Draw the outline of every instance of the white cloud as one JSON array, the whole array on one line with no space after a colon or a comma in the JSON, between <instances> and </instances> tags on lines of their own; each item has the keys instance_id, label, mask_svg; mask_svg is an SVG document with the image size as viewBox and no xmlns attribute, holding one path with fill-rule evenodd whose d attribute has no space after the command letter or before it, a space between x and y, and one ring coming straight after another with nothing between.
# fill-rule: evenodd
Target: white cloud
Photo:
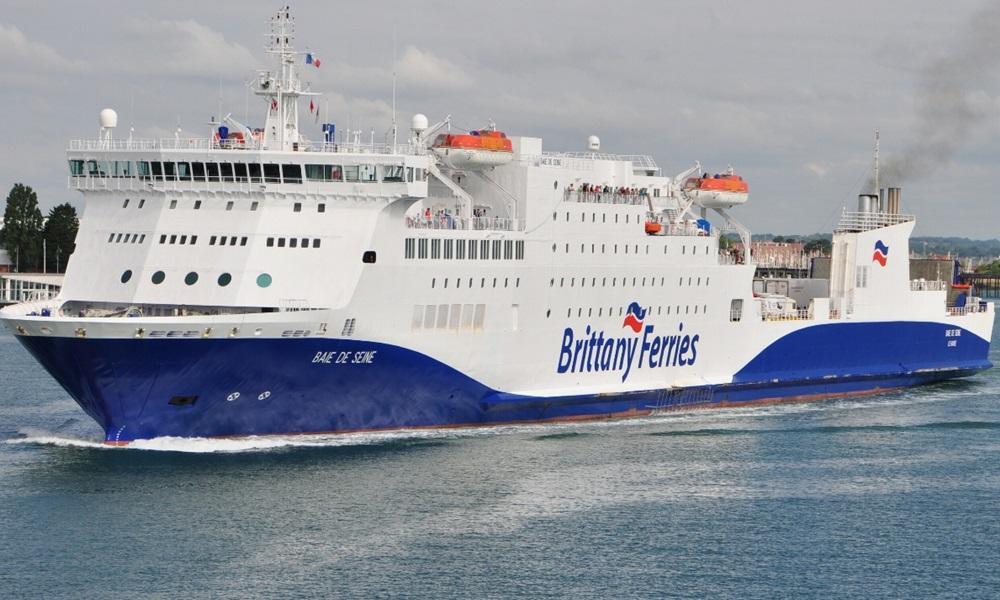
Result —
<instances>
[{"instance_id":1,"label":"white cloud","mask_svg":"<svg viewBox=\"0 0 1000 600\"><path fill-rule=\"evenodd\" d=\"M244 80L251 75L258 62L249 50L241 44L227 41L223 34L193 20L172 20L134 19L127 23L126 31L142 40L132 47L132 54L118 64L126 71L139 71L163 75Z\"/></svg>"},{"instance_id":2,"label":"white cloud","mask_svg":"<svg viewBox=\"0 0 1000 600\"><path fill-rule=\"evenodd\" d=\"M812 173L820 178L824 177L829 171L829 167L815 162L808 162L803 165L803 168L807 171Z\"/></svg>"},{"instance_id":3,"label":"white cloud","mask_svg":"<svg viewBox=\"0 0 1000 600\"><path fill-rule=\"evenodd\" d=\"M461 68L448 60L437 56L430 51L422 50L414 46L408 46L398 61L397 72L401 81L412 87L431 88L441 91L457 91L467 89L474 83L474 79Z\"/></svg>"}]
</instances>

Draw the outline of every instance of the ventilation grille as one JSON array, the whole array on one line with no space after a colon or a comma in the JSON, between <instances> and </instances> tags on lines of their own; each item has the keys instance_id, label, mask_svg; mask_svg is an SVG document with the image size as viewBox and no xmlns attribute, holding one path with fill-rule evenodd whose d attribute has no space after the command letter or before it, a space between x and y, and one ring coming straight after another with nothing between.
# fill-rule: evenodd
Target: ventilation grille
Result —
<instances>
[{"instance_id":1,"label":"ventilation grille","mask_svg":"<svg viewBox=\"0 0 1000 600\"><path fill-rule=\"evenodd\" d=\"M344 337L348 337L352 336L355 330L356 318L349 318L345 320L341 335Z\"/></svg>"}]
</instances>

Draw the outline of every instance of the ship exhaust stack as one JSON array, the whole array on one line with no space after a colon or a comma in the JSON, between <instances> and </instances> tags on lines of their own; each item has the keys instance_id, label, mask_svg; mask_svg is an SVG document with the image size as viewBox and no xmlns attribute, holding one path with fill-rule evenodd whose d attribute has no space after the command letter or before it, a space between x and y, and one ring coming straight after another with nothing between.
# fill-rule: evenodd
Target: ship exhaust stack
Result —
<instances>
[{"instance_id":1,"label":"ship exhaust stack","mask_svg":"<svg viewBox=\"0 0 1000 600\"><path fill-rule=\"evenodd\" d=\"M898 215L901 211L901 188L897 187L890 187L887 191L887 201L886 212L887 214Z\"/></svg>"},{"instance_id":2,"label":"ship exhaust stack","mask_svg":"<svg viewBox=\"0 0 1000 600\"><path fill-rule=\"evenodd\" d=\"M866 214L868 213L877 212L878 204L878 196L871 194L862 194L858 196L858 212Z\"/></svg>"}]
</instances>

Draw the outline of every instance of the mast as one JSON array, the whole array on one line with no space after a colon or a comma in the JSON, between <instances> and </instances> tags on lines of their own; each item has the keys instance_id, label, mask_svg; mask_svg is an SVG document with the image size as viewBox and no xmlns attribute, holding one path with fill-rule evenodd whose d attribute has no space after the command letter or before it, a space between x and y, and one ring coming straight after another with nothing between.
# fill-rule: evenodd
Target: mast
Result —
<instances>
[{"instance_id":1,"label":"mast","mask_svg":"<svg viewBox=\"0 0 1000 600\"><path fill-rule=\"evenodd\" d=\"M262 148L273 150L293 150L306 139L299 133L298 97L303 96L314 96L319 95L303 89L297 74L296 63L299 53L294 50L294 19L290 14L290 8L286 6L280 10L270 20L270 32L265 50L277 60L277 69L273 71L259 71L254 93L263 97L268 101Z\"/></svg>"},{"instance_id":2,"label":"mast","mask_svg":"<svg viewBox=\"0 0 1000 600\"><path fill-rule=\"evenodd\" d=\"M874 132L875 136L874 153L874 188L873 192L878 197L880 193L879 170L879 130L877 127Z\"/></svg>"}]
</instances>

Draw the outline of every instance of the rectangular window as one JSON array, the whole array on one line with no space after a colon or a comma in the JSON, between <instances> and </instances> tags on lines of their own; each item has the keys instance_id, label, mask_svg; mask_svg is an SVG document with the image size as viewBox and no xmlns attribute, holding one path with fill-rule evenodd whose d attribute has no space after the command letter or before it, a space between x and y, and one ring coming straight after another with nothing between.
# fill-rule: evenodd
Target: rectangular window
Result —
<instances>
[{"instance_id":1,"label":"rectangular window","mask_svg":"<svg viewBox=\"0 0 1000 600\"><path fill-rule=\"evenodd\" d=\"M219 167L218 163L205 163L207 179L210 182L216 182L220 181L220 174Z\"/></svg>"},{"instance_id":2,"label":"rectangular window","mask_svg":"<svg viewBox=\"0 0 1000 600\"><path fill-rule=\"evenodd\" d=\"M132 165L132 161L115 161L115 177L133 177Z\"/></svg>"},{"instance_id":3,"label":"rectangular window","mask_svg":"<svg viewBox=\"0 0 1000 600\"><path fill-rule=\"evenodd\" d=\"M401 165L385 165L380 167L383 174L383 182L404 182L404 167Z\"/></svg>"},{"instance_id":4,"label":"rectangular window","mask_svg":"<svg viewBox=\"0 0 1000 600\"><path fill-rule=\"evenodd\" d=\"M455 253L455 258L460 260L465 258L465 254L466 244L465 240L456 240Z\"/></svg>"},{"instance_id":5,"label":"rectangular window","mask_svg":"<svg viewBox=\"0 0 1000 600\"><path fill-rule=\"evenodd\" d=\"M325 203L319 203L317 206L317 212L320 213L325 213L325 209L326 207Z\"/></svg>"},{"instance_id":6,"label":"rectangular window","mask_svg":"<svg viewBox=\"0 0 1000 600\"><path fill-rule=\"evenodd\" d=\"M194 210L198 210L201 208L202 202L201 200L196 200L194 203L193 208L194 206Z\"/></svg>"},{"instance_id":7,"label":"rectangular window","mask_svg":"<svg viewBox=\"0 0 1000 600\"><path fill-rule=\"evenodd\" d=\"M274 238L269 236L266 240L266 247L273 247L274 245ZM214 237L213 235L213 239L214 241Z\"/></svg>"},{"instance_id":8,"label":"rectangular window","mask_svg":"<svg viewBox=\"0 0 1000 600\"><path fill-rule=\"evenodd\" d=\"M415 238L406 238L404 244L404 259L411 259L415 257Z\"/></svg>"},{"instance_id":9,"label":"rectangular window","mask_svg":"<svg viewBox=\"0 0 1000 600\"><path fill-rule=\"evenodd\" d=\"M228 201L226 205L226 209L227 211L231 211L232 210L234 206L234 202L232 201Z\"/></svg>"},{"instance_id":10,"label":"rectangular window","mask_svg":"<svg viewBox=\"0 0 1000 600\"><path fill-rule=\"evenodd\" d=\"M253 201L250 206L250 210L252 211L256 211L258 209L259 203L258 201Z\"/></svg>"},{"instance_id":11,"label":"rectangular window","mask_svg":"<svg viewBox=\"0 0 1000 600\"><path fill-rule=\"evenodd\" d=\"M490 250L489 241L487 240L480 240L480 258L483 260L488 260L490 257L489 248Z\"/></svg>"},{"instance_id":12,"label":"rectangular window","mask_svg":"<svg viewBox=\"0 0 1000 600\"><path fill-rule=\"evenodd\" d=\"M286 243L285 244L286 240L285 238L278 238L278 247L281 248L285 247Z\"/></svg>"},{"instance_id":13,"label":"rectangular window","mask_svg":"<svg viewBox=\"0 0 1000 600\"><path fill-rule=\"evenodd\" d=\"M177 205L177 201L178 200L174 199L170 201L169 205L169 209L176 209Z\"/></svg>"},{"instance_id":14,"label":"rectangular window","mask_svg":"<svg viewBox=\"0 0 1000 600\"><path fill-rule=\"evenodd\" d=\"M264 183L280 183L280 166L276 163L264 163L263 167Z\"/></svg>"},{"instance_id":15,"label":"rectangular window","mask_svg":"<svg viewBox=\"0 0 1000 600\"><path fill-rule=\"evenodd\" d=\"M297 164L282 164L282 174L284 183L298 184L302 184L302 172L301 165Z\"/></svg>"},{"instance_id":16,"label":"rectangular window","mask_svg":"<svg viewBox=\"0 0 1000 600\"><path fill-rule=\"evenodd\" d=\"M163 168L161 162L151 162L152 170L152 175L154 180L159 181L163 181ZM88 162L93 162L92 160Z\"/></svg>"},{"instance_id":17,"label":"rectangular window","mask_svg":"<svg viewBox=\"0 0 1000 600\"><path fill-rule=\"evenodd\" d=\"M177 235L171 235L169 239L169 243L172 245L176 243L177 237Z\"/></svg>"},{"instance_id":18,"label":"rectangular window","mask_svg":"<svg viewBox=\"0 0 1000 600\"><path fill-rule=\"evenodd\" d=\"M298 239L296 238L291 238L289 241L289 247L292 248L296 248L298 244Z\"/></svg>"},{"instance_id":19,"label":"rectangular window","mask_svg":"<svg viewBox=\"0 0 1000 600\"><path fill-rule=\"evenodd\" d=\"M263 180L262 174L261 165L257 163L249 163L247 165L248 175L250 183L261 183Z\"/></svg>"},{"instance_id":20,"label":"rectangular window","mask_svg":"<svg viewBox=\"0 0 1000 600\"><path fill-rule=\"evenodd\" d=\"M248 238L245 236L240 238L240 246L246 246L248 241Z\"/></svg>"},{"instance_id":21,"label":"rectangular window","mask_svg":"<svg viewBox=\"0 0 1000 600\"><path fill-rule=\"evenodd\" d=\"M205 181L205 163L199 162L191 162L192 176L193 180L198 181Z\"/></svg>"},{"instance_id":22,"label":"rectangular window","mask_svg":"<svg viewBox=\"0 0 1000 600\"><path fill-rule=\"evenodd\" d=\"M501 257L501 240L493 240L492 247L492 258L495 260L499 260Z\"/></svg>"},{"instance_id":23,"label":"rectangular window","mask_svg":"<svg viewBox=\"0 0 1000 600\"><path fill-rule=\"evenodd\" d=\"M297 202L293 204L293 212L301 212L302 204Z\"/></svg>"},{"instance_id":24,"label":"rectangular window","mask_svg":"<svg viewBox=\"0 0 1000 600\"><path fill-rule=\"evenodd\" d=\"M731 299L730 322L737 322L741 321L742 315L743 303L743 299Z\"/></svg>"},{"instance_id":25,"label":"rectangular window","mask_svg":"<svg viewBox=\"0 0 1000 600\"><path fill-rule=\"evenodd\" d=\"M473 325L473 329L479 331L484 330L485 312L485 304L476 304L475 307Z\"/></svg>"},{"instance_id":26,"label":"rectangular window","mask_svg":"<svg viewBox=\"0 0 1000 600\"><path fill-rule=\"evenodd\" d=\"M229 245L231 246L235 246L237 243L237 237L235 236L231 236L229 240Z\"/></svg>"},{"instance_id":27,"label":"rectangular window","mask_svg":"<svg viewBox=\"0 0 1000 600\"><path fill-rule=\"evenodd\" d=\"M304 248L308 248L309 246L309 238L301 238L301 247Z\"/></svg>"},{"instance_id":28,"label":"rectangular window","mask_svg":"<svg viewBox=\"0 0 1000 600\"><path fill-rule=\"evenodd\" d=\"M247 183L250 181L248 169L248 165L245 163L234 163L236 164L228 165L231 176L226 181L233 181L243 183Z\"/></svg>"},{"instance_id":29,"label":"rectangular window","mask_svg":"<svg viewBox=\"0 0 1000 600\"><path fill-rule=\"evenodd\" d=\"M175 181L176 179L175 164L172 162L163 162L163 171L164 179L168 181Z\"/></svg>"},{"instance_id":30,"label":"rectangular window","mask_svg":"<svg viewBox=\"0 0 1000 600\"><path fill-rule=\"evenodd\" d=\"M473 325L474 307L472 304L464 304L462 307L461 330L471 330Z\"/></svg>"},{"instance_id":31,"label":"rectangular window","mask_svg":"<svg viewBox=\"0 0 1000 600\"><path fill-rule=\"evenodd\" d=\"M212 235L214 236L210 236L209 243L210 247L216 244L217 236ZM271 239L271 238L268 239L269 243ZM268 245L272 245L270 243Z\"/></svg>"},{"instance_id":32,"label":"rectangular window","mask_svg":"<svg viewBox=\"0 0 1000 600\"><path fill-rule=\"evenodd\" d=\"M345 181L350 182L355 182L359 181L359 167L356 165L348 165L344 167L344 175Z\"/></svg>"},{"instance_id":33,"label":"rectangular window","mask_svg":"<svg viewBox=\"0 0 1000 600\"><path fill-rule=\"evenodd\" d=\"M166 243L167 236L164 234L160 236L160 238L159 243L162 244ZM109 241L111 241L110 238Z\"/></svg>"},{"instance_id":34,"label":"rectangular window","mask_svg":"<svg viewBox=\"0 0 1000 600\"><path fill-rule=\"evenodd\" d=\"M377 180L376 166L372 164L362 164L360 167L360 178L361 182L368 183L376 182Z\"/></svg>"},{"instance_id":35,"label":"rectangular window","mask_svg":"<svg viewBox=\"0 0 1000 600\"><path fill-rule=\"evenodd\" d=\"M151 172L150 169L150 163L147 161L140 161L136 163L137 169L137 174L140 179L146 180L150 179Z\"/></svg>"},{"instance_id":36,"label":"rectangular window","mask_svg":"<svg viewBox=\"0 0 1000 600\"><path fill-rule=\"evenodd\" d=\"M504 249L503 258L506 260L511 260L513 257L513 240L504 240Z\"/></svg>"},{"instance_id":37,"label":"rectangular window","mask_svg":"<svg viewBox=\"0 0 1000 600\"><path fill-rule=\"evenodd\" d=\"M84 176L84 161L81 159L74 159L69 161L69 167L71 176Z\"/></svg>"},{"instance_id":38,"label":"rectangular window","mask_svg":"<svg viewBox=\"0 0 1000 600\"><path fill-rule=\"evenodd\" d=\"M180 238L180 244L182 244L182 245L187 243L187 235L181 235Z\"/></svg>"},{"instance_id":39,"label":"rectangular window","mask_svg":"<svg viewBox=\"0 0 1000 600\"><path fill-rule=\"evenodd\" d=\"M306 179L312 181L330 181L331 177L331 165L309 164L305 164L305 171Z\"/></svg>"},{"instance_id":40,"label":"rectangular window","mask_svg":"<svg viewBox=\"0 0 1000 600\"><path fill-rule=\"evenodd\" d=\"M453 252L454 240L450 239L446 239L444 242L444 246L443 259L453 259Z\"/></svg>"},{"instance_id":41,"label":"rectangular window","mask_svg":"<svg viewBox=\"0 0 1000 600\"><path fill-rule=\"evenodd\" d=\"M191 171L190 164L186 162L177 162L177 177L179 181L191 181Z\"/></svg>"},{"instance_id":42,"label":"rectangular window","mask_svg":"<svg viewBox=\"0 0 1000 600\"><path fill-rule=\"evenodd\" d=\"M339 165L331 165L331 174L330 181L340 182L344 180L343 167Z\"/></svg>"},{"instance_id":43,"label":"rectangular window","mask_svg":"<svg viewBox=\"0 0 1000 600\"><path fill-rule=\"evenodd\" d=\"M431 239L431 259L439 259L441 252L441 239Z\"/></svg>"},{"instance_id":44,"label":"rectangular window","mask_svg":"<svg viewBox=\"0 0 1000 600\"><path fill-rule=\"evenodd\" d=\"M468 240L468 258L473 260L477 258L477 252L478 244L477 240Z\"/></svg>"},{"instance_id":45,"label":"rectangular window","mask_svg":"<svg viewBox=\"0 0 1000 600\"><path fill-rule=\"evenodd\" d=\"M407 182L413 182L414 180L414 168L412 167L407 167L406 172Z\"/></svg>"},{"instance_id":46,"label":"rectangular window","mask_svg":"<svg viewBox=\"0 0 1000 600\"><path fill-rule=\"evenodd\" d=\"M192 235L190 239L190 243L194 246L197 242L198 235Z\"/></svg>"},{"instance_id":47,"label":"rectangular window","mask_svg":"<svg viewBox=\"0 0 1000 600\"><path fill-rule=\"evenodd\" d=\"M516 260L524 260L524 247L525 241L516 241Z\"/></svg>"},{"instance_id":48,"label":"rectangular window","mask_svg":"<svg viewBox=\"0 0 1000 600\"><path fill-rule=\"evenodd\" d=\"M220 163L220 176L223 182L234 182L234 165L230 163ZM241 165L244 167L246 165Z\"/></svg>"},{"instance_id":49,"label":"rectangular window","mask_svg":"<svg viewBox=\"0 0 1000 600\"><path fill-rule=\"evenodd\" d=\"M428 239L418 239L418 258L422 259L426 259L428 255Z\"/></svg>"},{"instance_id":50,"label":"rectangular window","mask_svg":"<svg viewBox=\"0 0 1000 600\"><path fill-rule=\"evenodd\" d=\"M319 238L314 238L313 241L312 247L315 248L319 248L321 244L321 239Z\"/></svg>"}]
</instances>

